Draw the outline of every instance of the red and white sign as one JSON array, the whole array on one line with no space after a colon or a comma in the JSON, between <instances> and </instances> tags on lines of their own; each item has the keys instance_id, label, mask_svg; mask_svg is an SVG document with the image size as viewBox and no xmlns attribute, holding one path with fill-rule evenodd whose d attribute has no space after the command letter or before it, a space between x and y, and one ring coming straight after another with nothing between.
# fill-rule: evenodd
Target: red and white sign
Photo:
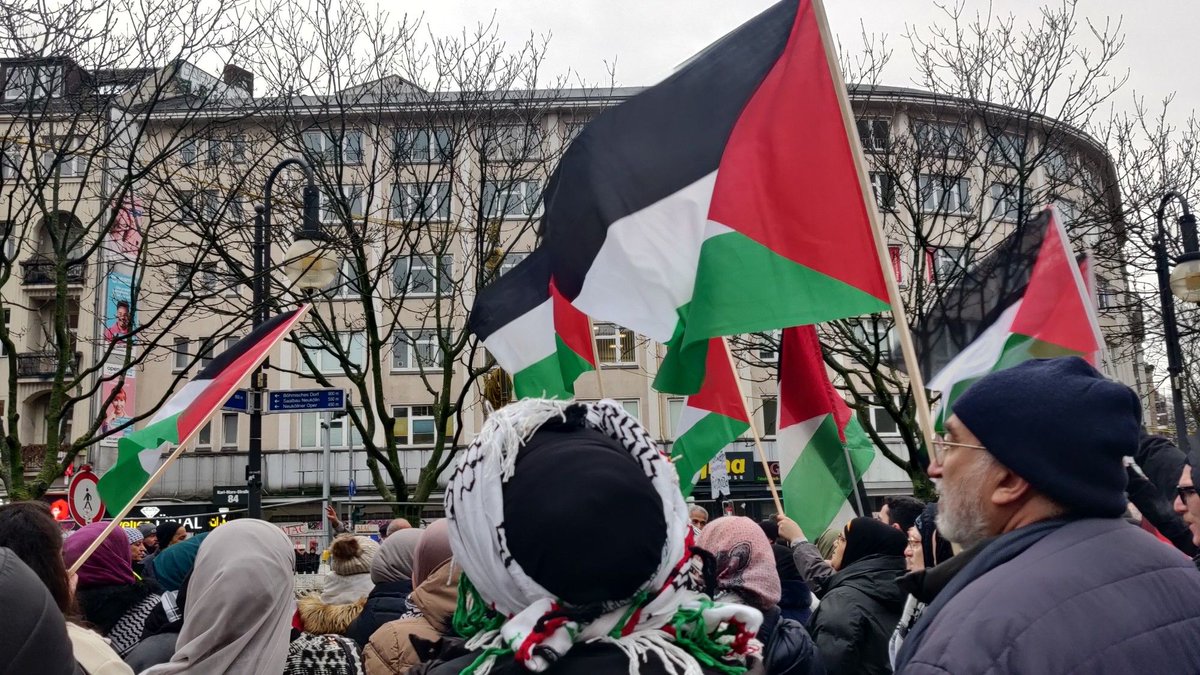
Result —
<instances>
[{"instance_id":1,"label":"red and white sign","mask_svg":"<svg viewBox=\"0 0 1200 675\"><path fill-rule=\"evenodd\" d=\"M68 492L68 501L71 515L75 522L82 526L102 520L105 510L103 503L98 492L98 477L91 471L90 467L84 466L72 476Z\"/></svg>"}]
</instances>

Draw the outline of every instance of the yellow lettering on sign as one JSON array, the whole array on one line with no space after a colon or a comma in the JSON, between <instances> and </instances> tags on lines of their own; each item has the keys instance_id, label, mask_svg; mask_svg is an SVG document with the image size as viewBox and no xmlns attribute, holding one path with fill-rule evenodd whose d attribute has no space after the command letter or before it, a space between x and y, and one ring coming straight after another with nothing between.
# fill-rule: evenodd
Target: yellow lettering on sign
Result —
<instances>
[{"instance_id":1,"label":"yellow lettering on sign","mask_svg":"<svg viewBox=\"0 0 1200 675\"><path fill-rule=\"evenodd\" d=\"M735 459L728 462L729 474L742 475L746 472L746 460L742 459Z\"/></svg>"}]
</instances>

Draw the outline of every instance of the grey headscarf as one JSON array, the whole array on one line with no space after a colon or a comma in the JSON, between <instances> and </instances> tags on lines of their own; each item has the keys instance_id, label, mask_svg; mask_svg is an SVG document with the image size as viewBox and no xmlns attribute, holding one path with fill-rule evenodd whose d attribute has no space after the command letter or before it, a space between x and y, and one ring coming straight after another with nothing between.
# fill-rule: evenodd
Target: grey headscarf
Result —
<instances>
[{"instance_id":1,"label":"grey headscarf","mask_svg":"<svg viewBox=\"0 0 1200 675\"><path fill-rule=\"evenodd\" d=\"M371 581L377 584L388 582L411 581L415 550L423 531L416 529L404 529L396 532L386 538L382 543L379 551L372 562L370 572Z\"/></svg>"},{"instance_id":2,"label":"grey headscarf","mask_svg":"<svg viewBox=\"0 0 1200 675\"><path fill-rule=\"evenodd\" d=\"M187 590L188 600L184 612L184 620L171 661L145 671L142 675L174 675L180 673L280 673L285 669L290 639L291 620L295 611L294 588L294 555L291 543L278 527L261 520L241 519L221 526L210 534L198 554Z\"/></svg>"}]
</instances>

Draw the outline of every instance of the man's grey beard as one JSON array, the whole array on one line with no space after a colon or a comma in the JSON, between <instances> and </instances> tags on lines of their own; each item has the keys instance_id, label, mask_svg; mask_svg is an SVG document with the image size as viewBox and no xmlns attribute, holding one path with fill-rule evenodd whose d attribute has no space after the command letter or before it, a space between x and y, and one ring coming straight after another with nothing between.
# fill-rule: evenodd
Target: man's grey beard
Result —
<instances>
[{"instance_id":1,"label":"man's grey beard","mask_svg":"<svg viewBox=\"0 0 1200 675\"><path fill-rule=\"evenodd\" d=\"M961 545L964 549L969 548L987 538L990 534L984 511L982 487L994 462L979 458L954 485L943 479L936 521L937 528L941 535L950 541Z\"/></svg>"}]
</instances>

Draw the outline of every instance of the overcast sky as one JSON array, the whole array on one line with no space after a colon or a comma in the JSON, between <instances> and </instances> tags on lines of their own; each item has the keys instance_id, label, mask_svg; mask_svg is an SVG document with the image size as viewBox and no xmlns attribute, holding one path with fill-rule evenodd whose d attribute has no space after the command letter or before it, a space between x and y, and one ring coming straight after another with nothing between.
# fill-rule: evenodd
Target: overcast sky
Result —
<instances>
[{"instance_id":1,"label":"overcast sky","mask_svg":"<svg viewBox=\"0 0 1200 675\"><path fill-rule=\"evenodd\" d=\"M773 0L490 0L407 0L395 3L383 1L394 12L424 13L427 24L438 34L472 26L496 14L503 36L513 42L523 41L531 31L552 36L546 72L578 71L586 81L607 83L605 62L615 61L618 85L649 85L661 79L677 65L703 47L772 4ZM1143 4L1117 0L1079 0L1078 15L1103 25L1106 20L1122 21L1127 43L1117 63L1131 75L1119 105L1128 106L1134 91L1154 102L1175 91L1174 119L1181 119L1186 111L1200 108L1200 39L1200 3L1189 0L1153 0ZM860 21L869 33L886 34L895 53L885 77L885 84L912 85L914 67L903 36L907 24L923 26L944 17L931 0L826 0L831 26L848 49L859 46ZM1037 21L1039 6L1059 0L1004 0L994 3L1001 11L1014 14L1019 21ZM965 0L968 9L987 12L987 0Z\"/></svg>"}]
</instances>

